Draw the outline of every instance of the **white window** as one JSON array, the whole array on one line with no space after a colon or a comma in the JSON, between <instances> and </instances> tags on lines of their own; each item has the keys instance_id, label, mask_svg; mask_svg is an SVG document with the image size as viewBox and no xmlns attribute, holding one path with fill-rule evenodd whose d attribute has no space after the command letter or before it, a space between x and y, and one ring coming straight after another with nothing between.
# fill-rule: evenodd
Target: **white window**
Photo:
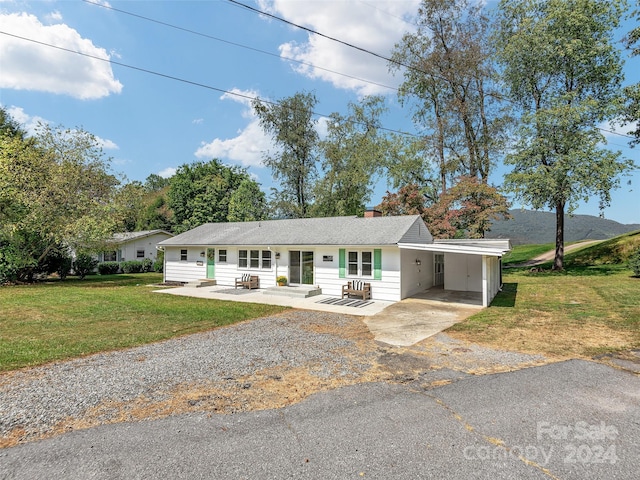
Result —
<instances>
[{"instance_id":1,"label":"white window","mask_svg":"<svg viewBox=\"0 0 640 480\"><path fill-rule=\"evenodd\" d=\"M254 269L258 269L260 264L260 251L258 250L251 250L250 253L250 268Z\"/></svg>"},{"instance_id":2,"label":"white window","mask_svg":"<svg viewBox=\"0 0 640 480\"><path fill-rule=\"evenodd\" d=\"M238 265L239 268L247 268L248 264L247 250L239 250L239 254Z\"/></svg>"},{"instance_id":3,"label":"white window","mask_svg":"<svg viewBox=\"0 0 640 480\"><path fill-rule=\"evenodd\" d=\"M116 261L116 251L107 251L103 253L103 261L105 262L107 262L112 261L110 262Z\"/></svg>"},{"instance_id":4,"label":"white window","mask_svg":"<svg viewBox=\"0 0 640 480\"><path fill-rule=\"evenodd\" d=\"M145 258L145 250L143 249L138 249L136 252L136 258Z\"/></svg>"},{"instance_id":5,"label":"white window","mask_svg":"<svg viewBox=\"0 0 640 480\"><path fill-rule=\"evenodd\" d=\"M363 251L361 257L361 276L372 276L373 268L373 256L371 251Z\"/></svg>"},{"instance_id":6,"label":"white window","mask_svg":"<svg viewBox=\"0 0 640 480\"><path fill-rule=\"evenodd\" d=\"M246 268L268 270L272 269L272 252L267 250L239 250L238 268Z\"/></svg>"},{"instance_id":7,"label":"white window","mask_svg":"<svg viewBox=\"0 0 640 480\"><path fill-rule=\"evenodd\" d=\"M261 259L262 265L262 269L271 269L271 251L266 250L268 251L263 250L262 253Z\"/></svg>"},{"instance_id":8,"label":"white window","mask_svg":"<svg viewBox=\"0 0 640 480\"><path fill-rule=\"evenodd\" d=\"M366 277L371 277L373 274L373 255L372 251L364 251L360 252L356 251L348 251L348 258L347 273L349 276Z\"/></svg>"},{"instance_id":9,"label":"white window","mask_svg":"<svg viewBox=\"0 0 640 480\"><path fill-rule=\"evenodd\" d=\"M225 249L220 249L218 252L218 261L221 263L226 263L227 261L227 250Z\"/></svg>"},{"instance_id":10,"label":"white window","mask_svg":"<svg viewBox=\"0 0 640 480\"><path fill-rule=\"evenodd\" d=\"M180 254L180 260L183 261L187 261L187 249L181 249Z\"/></svg>"}]
</instances>

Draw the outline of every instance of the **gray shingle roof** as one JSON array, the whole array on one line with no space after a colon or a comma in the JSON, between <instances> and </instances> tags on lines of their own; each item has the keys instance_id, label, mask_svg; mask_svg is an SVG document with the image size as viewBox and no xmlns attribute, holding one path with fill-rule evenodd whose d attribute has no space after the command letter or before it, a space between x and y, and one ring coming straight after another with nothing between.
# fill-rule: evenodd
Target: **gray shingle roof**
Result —
<instances>
[{"instance_id":1,"label":"gray shingle roof","mask_svg":"<svg viewBox=\"0 0 640 480\"><path fill-rule=\"evenodd\" d=\"M311 218L245 222L219 223L208 223L163 241L158 245L169 246L242 245L253 246L286 245L394 245L404 240L410 231L422 231L422 235L426 235L429 240L421 240L430 243L431 237L420 216L405 216L364 218L352 216L344 217ZM412 241L419 241L412 236Z\"/></svg>"},{"instance_id":2,"label":"gray shingle roof","mask_svg":"<svg viewBox=\"0 0 640 480\"><path fill-rule=\"evenodd\" d=\"M112 242L116 243L120 243L125 242L136 239L143 238L159 233L164 233L168 235L173 235L165 230L159 229L155 229L157 230L152 230L132 232L128 232L114 233Z\"/></svg>"}]
</instances>

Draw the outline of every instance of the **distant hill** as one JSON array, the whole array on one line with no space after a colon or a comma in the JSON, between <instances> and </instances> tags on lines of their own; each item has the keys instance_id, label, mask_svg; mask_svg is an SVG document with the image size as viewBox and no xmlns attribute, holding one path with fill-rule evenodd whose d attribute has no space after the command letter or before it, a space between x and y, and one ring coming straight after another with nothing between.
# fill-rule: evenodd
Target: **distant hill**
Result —
<instances>
[{"instance_id":1,"label":"distant hill","mask_svg":"<svg viewBox=\"0 0 640 480\"><path fill-rule=\"evenodd\" d=\"M523 244L536 244L555 243L555 214L551 212L536 211L515 209L510 211L513 218L510 220L494 222L491 231L486 233L486 238L509 238L514 245ZM624 224L594 216L586 215L576 215L572 217L565 215L565 242L571 242L583 240L602 240L640 229L640 224Z\"/></svg>"}]
</instances>

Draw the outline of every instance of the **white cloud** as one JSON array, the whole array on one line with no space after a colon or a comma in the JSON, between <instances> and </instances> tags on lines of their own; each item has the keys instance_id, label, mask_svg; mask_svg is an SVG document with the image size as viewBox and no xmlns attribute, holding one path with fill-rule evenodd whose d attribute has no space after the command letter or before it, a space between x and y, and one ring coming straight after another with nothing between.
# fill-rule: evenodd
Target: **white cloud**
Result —
<instances>
[{"instance_id":1,"label":"white cloud","mask_svg":"<svg viewBox=\"0 0 640 480\"><path fill-rule=\"evenodd\" d=\"M122 84L114 77L110 63L52 48L25 40L5 35L0 35L0 88L43 91L58 94L64 94L81 99L96 99L122 91ZM44 25L33 15L22 13L0 14L0 30L22 37L80 52L107 60L110 58L105 49L94 46L91 40L82 38L77 31L64 24Z\"/></svg>"},{"instance_id":2,"label":"white cloud","mask_svg":"<svg viewBox=\"0 0 640 480\"><path fill-rule=\"evenodd\" d=\"M218 158L237 162L244 166L261 166L263 152L267 151L273 146L270 137L266 136L259 124L259 120L255 115L251 106L252 99L260 96L254 91L244 91L236 88L221 96L221 100L230 100L240 103L245 107L241 113L244 118L248 119L248 125L239 131L236 137L228 139L215 139L210 142L204 142L195 152L195 157L207 159Z\"/></svg>"},{"instance_id":3,"label":"white cloud","mask_svg":"<svg viewBox=\"0 0 640 480\"><path fill-rule=\"evenodd\" d=\"M108 150L119 150L119 146L114 142L111 140L107 139L103 139L99 137L95 136L95 138L98 143L103 149Z\"/></svg>"},{"instance_id":4,"label":"white cloud","mask_svg":"<svg viewBox=\"0 0 640 480\"><path fill-rule=\"evenodd\" d=\"M168 167L158 172L159 177L167 178L171 177L176 174L177 169L173 167Z\"/></svg>"},{"instance_id":5,"label":"white cloud","mask_svg":"<svg viewBox=\"0 0 640 480\"><path fill-rule=\"evenodd\" d=\"M51 23L61 21L63 17L61 13L58 11L54 11L44 17Z\"/></svg>"},{"instance_id":6,"label":"white cloud","mask_svg":"<svg viewBox=\"0 0 640 480\"><path fill-rule=\"evenodd\" d=\"M400 2L396 0L381 0L371 4L363 2L331 2L331 9L321 2L294 2L286 0L262 0L261 7L296 24L300 25L389 58L394 45L401 40L403 34L415 28L404 19L416 14L420 0L411 0ZM292 64L295 71L308 77L330 82L337 88L356 91L360 95L385 94L391 91L383 86L397 87L401 80L400 76L395 77L389 73L387 61L331 40L310 33L305 43L288 42L280 46L281 56L291 58L315 66ZM343 73L351 77L336 74L326 70ZM374 83L367 83L358 79L363 79Z\"/></svg>"},{"instance_id":7,"label":"white cloud","mask_svg":"<svg viewBox=\"0 0 640 480\"><path fill-rule=\"evenodd\" d=\"M40 124L46 125L51 124L51 122L39 116L31 116L25 112L22 107L13 106L5 108L6 110L12 118L22 126L29 136L33 136L36 132L37 126ZM104 139L98 136L94 135L96 142L105 150L119 150L119 146L113 141L109 139Z\"/></svg>"},{"instance_id":8,"label":"white cloud","mask_svg":"<svg viewBox=\"0 0 640 480\"><path fill-rule=\"evenodd\" d=\"M37 116L31 116L25 112L23 108L15 106L10 107L6 108L7 111L14 120L19 123L30 136L34 134L39 123L46 124L51 123L44 118Z\"/></svg>"}]
</instances>

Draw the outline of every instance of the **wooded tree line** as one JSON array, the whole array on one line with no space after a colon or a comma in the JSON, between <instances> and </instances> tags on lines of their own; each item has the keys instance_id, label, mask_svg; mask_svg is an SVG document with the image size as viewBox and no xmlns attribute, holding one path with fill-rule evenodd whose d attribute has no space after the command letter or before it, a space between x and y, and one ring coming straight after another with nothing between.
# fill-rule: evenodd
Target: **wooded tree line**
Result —
<instances>
[{"instance_id":1,"label":"wooded tree line","mask_svg":"<svg viewBox=\"0 0 640 480\"><path fill-rule=\"evenodd\" d=\"M244 168L226 166L218 160L181 165L170 180L152 174L143 182L131 182L113 175L95 137L81 129L71 130L43 125L31 137L0 109L0 280L54 271L67 257L70 248L77 252L100 250L113 232L162 228L179 233L203 223L317 216L360 215L370 202L375 183L385 178L390 188L378 208L388 215L421 214L436 237L483 237L493 219L509 214L506 193L536 208L549 208L557 213L555 268L563 268L563 214L572 212L578 201L597 195L603 208L609 204L611 191L619 185L620 178L635 165L604 146L604 137L598 127L608 121L636 122L640 117L640 85L622 88L622 58L613 36L628 8L622 0L502 0L493 12L466 0L423 0L418 13L416 31L406 34L392 51L389 68L403 78L397 100L411 112L417 135L386 130L380 122L386 110L384 97L370 96L348 105L345 115L336 113L321 121L315 113L317 99L312 92L300 92L272 103L257 98L252 105L264 131L272 137L275 150L264 153L263 161L279 184L267 196ZM513 168L498 188L489 184L489 176L501 161ZM638 55L639 27L630 31L623 46ZM634 143L640 142L640 130L634 130Z\"/></svg>"}]
</instances>

